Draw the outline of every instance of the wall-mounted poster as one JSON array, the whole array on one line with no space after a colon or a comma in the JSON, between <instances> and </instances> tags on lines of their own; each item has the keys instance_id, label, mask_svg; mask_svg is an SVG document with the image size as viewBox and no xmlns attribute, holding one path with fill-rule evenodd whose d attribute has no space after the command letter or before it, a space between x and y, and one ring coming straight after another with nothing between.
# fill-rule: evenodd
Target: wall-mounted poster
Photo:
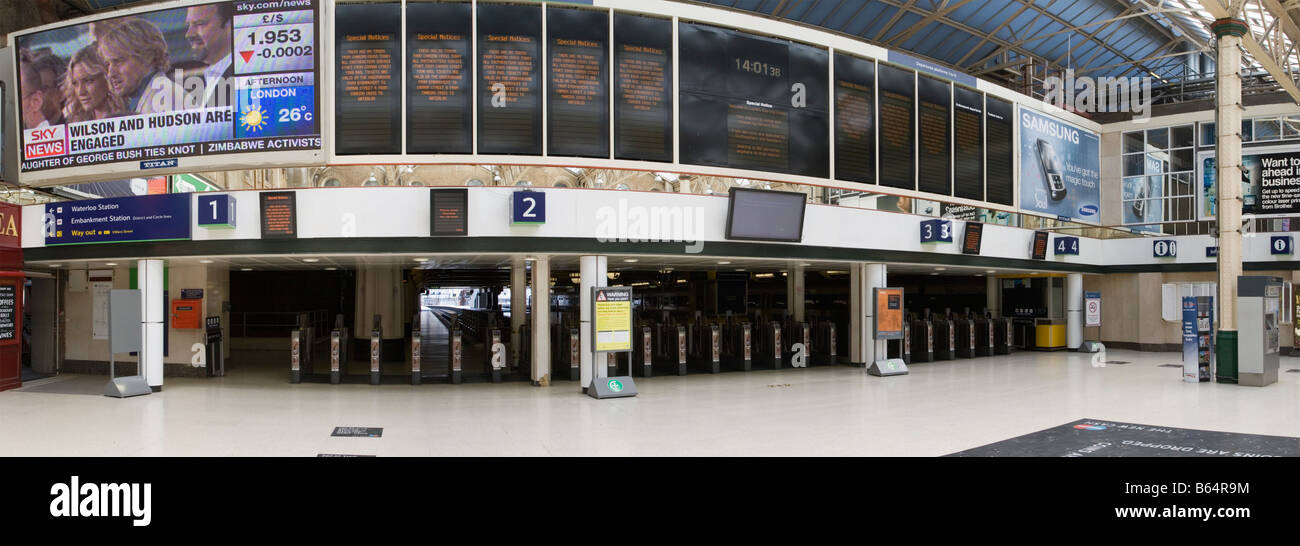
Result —
<instances>
[{"instance_id":1,"label":"wall-mounted poster","mask_svg":"<svg viewBox=\"0 0 1300 546\"><path fill-rule=\"evenodd\" d=\"M1243 213L1257 215L1292 215L1300 213L1300 149L1293 147L1269 147L1261 149L1250 149L1254 153L1242 155L1241 193ZM1199 165L1201 182L1198 196L1200 220L1212 220L1217 211L1216 162L1212 151L1201 154Z\"/></svg>"},{"instance_id":2,"label":"wall-mounted poster","mask_svg":"<svg viewBox=\"0 0 1300 546\"><path fill-rule=\"evenodd\" d=\"M1095 223L1100 221L1100 196L1099 135L1057 119L1022 107L1019 111L1020 135L1020 208L1025 211L1078 221Z\"/></svg>"}]
</instances>

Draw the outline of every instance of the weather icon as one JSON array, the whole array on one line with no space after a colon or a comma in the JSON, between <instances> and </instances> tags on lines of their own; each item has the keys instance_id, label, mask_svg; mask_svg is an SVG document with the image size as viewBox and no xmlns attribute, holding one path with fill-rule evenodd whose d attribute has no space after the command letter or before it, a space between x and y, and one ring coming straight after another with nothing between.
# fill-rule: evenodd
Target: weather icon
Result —
<instances>
[{"instance_id":1,"label":"weather icon","mask_svg":"<svg viewBox=\"0 0 1300 546\"><path fill-rule=\"evenodd\" d=\"M267 121L261 108L260 105L255 104L247 111L242 114L240 122L245 131L256 132L262 129L267 125Z\"/></svg>"}]
</instances>

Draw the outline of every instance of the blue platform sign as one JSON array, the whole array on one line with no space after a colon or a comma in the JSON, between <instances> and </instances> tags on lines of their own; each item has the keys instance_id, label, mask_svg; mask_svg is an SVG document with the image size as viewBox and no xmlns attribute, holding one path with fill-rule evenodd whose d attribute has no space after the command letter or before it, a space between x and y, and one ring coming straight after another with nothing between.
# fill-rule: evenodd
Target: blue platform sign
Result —
<instances>
[{"instance_id":1,"label":"blue platform sign","mask_svg":"<svg viewBox=\"0 0 1300 546\"><path fill-rule=\"evenodd\" d=\"M216 194L214 195L199 195L197 207L198 225L203 227L214 228L233 228L236 224L236 201L233 195L225 194Z\"/></svg>"},{"instance_id":2,"label":"blue platform sign","mask_svg":"<svg viewBox=\"0 0 1300 546\"><path fill-rule=\"evenodd\" d=\"M1177 256L1177 244L1175 240L1162 240L1153 240L1153 257L1158 258L1171 258Z\"/></svg>"},{"instance_id":3,"label":"blue platform sign","mask_svg":"<svg viewBox=\"0 0 1300 546\"><path fill-rule=\"evenodd\" d=\"M1072 236L1060 236L1055 239L1054 248L1054 255L1080 255L1079 244L1079 238Z\"/></svg>"},{"instance_id":4,"label":"blue platform sign","mask_svg":"<svg viewBox=\"0 0 1300 546\"><path fill-rule=\"evenodd\" d=\"M190 194L164 194L45 204L44 238L46 246L76 244L175 240L191 239Z\"/></svg>"},{"instance_id":5,"label":"blue platform sign","mask_svg":"<svg viewBox=\"0 0 1300 546\"><path fill-rule=\"evenodd\" d=\"M1270 242L1270 251L1272 255L1293 255L1293 237L1289 236L1272 236Z\"/></svg>"},{"instance_id":6,"label":"blue platform sign","mask_svg":"<svg viewBox=\"0 0 1300 546\"><path fill-rule=\"evenodd\" d=\"M940 242L949 243L953 243L953 235L952 222L948 220L935 219L922 221L920 225L920 243L936 243Z\"/></svg>"},{"instance_id":7,"label":"blue platform sign","mask_svg":"<svg viewBox=\"0 0 1300 546\"><path fill-rule=\"evenodd\" d=\"M542 192L526 190L522 190L512 193L511 219L513 224L544 224L546 220L546 194Z\"/></svg>"}]
</instances>

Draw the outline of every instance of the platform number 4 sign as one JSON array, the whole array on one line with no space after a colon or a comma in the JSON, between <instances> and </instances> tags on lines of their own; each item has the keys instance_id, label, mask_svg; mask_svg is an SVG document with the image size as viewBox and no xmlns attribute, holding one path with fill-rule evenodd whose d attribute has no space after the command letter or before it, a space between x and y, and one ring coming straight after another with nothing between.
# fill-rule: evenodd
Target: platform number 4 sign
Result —
<instances>
[{"instance_id":1,"label":"platform number 4 sign","mask_svg":"<svg viewBox=\"0 0 1300 546\"><path fill-rule=\"evenodd\" d=\"M1271 255L1289 255L1293 254L1293 238L1290 236L1271 236Z\"/></svg>"},{"instance_id":2,"label":"platform number 4 sign","mask_svg":"<svg viewBox=\"0 0 1300 546\"><path fill-rule=\"evenodd\" d=\"M1071 237L1063 236L1055 238L1054 253L1056 255L1079 255L1079 237Z\"/></svg>"},{"instance_id":3,"label":"platform number 4 sign","mask_svg":"<svg viewBox=\"0 0 1300 546\"><path fill-rule=\"evenodd\" d=\"M513 193L511 219L513 224L537 225L546 223L546 193L535 191L524 190Z\"/></svg>"},{"instance_id":4,"label":"platform number 4 sign","mask_svg":"<svg viewBox=\"0 0 1300 546\"><path fill-rule=\"evenodd\" d=\"M1171 258L1177 256L1177 243L1173 240L1155 240L1153 243L1153 256L1157 258Z\"/></svg>"}]
</instances>

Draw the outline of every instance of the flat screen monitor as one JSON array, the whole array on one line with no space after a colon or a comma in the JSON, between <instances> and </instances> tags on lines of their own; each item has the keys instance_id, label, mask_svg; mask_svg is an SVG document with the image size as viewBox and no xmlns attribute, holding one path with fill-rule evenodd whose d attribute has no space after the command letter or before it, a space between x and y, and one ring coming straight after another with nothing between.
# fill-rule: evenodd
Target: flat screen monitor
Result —
<instances>
[{"instance_id":1,"label":"flat screen monitor","mask_svg":"<svg viewBox=\"0 0 1300 546\"><path fill-rule=\"evenodd\" d=\"M1049 233L1045 231L1035 231L1031 253L1031 258L1035 260L1045 260L1049 241Z\"/></svg>"},{"instance_id":2,"label":"flat screen monitor","mask_svg":"<svg viewBox=\"0 0 1300 546\"><path fill-rule=\"evenodd\" d=\"M805 193L731 188L727 224L726 238L730 240L744 240L790 242L801 242L806 201Z\"/></svg>"}]
</instances>

